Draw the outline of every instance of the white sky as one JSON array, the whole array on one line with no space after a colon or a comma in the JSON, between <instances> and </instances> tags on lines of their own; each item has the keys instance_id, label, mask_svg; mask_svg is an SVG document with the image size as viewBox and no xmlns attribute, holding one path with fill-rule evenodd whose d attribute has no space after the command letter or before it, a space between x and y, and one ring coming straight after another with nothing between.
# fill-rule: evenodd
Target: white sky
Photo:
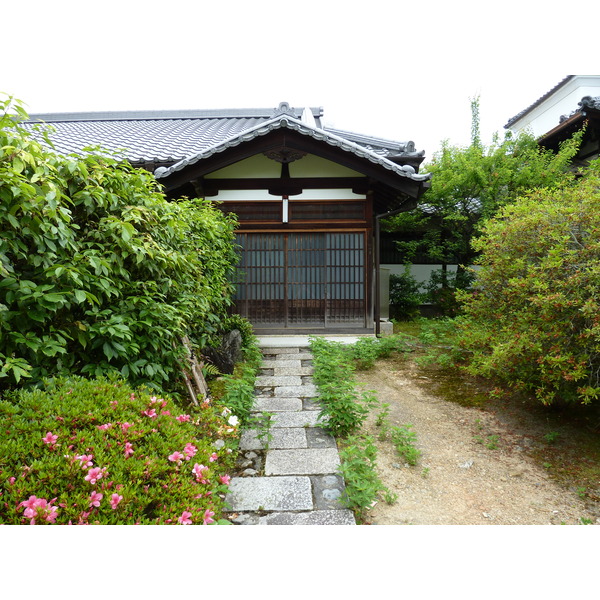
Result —
<instances>
[{"instance_id":1,"label":"white sky","mask_svg":"<svg viewBox=\"0 0 600 600\"><path fill-rule=\"evenodd\" d=\"M470 97L481 97L481 130L484 143L513 116L528 106L569 74L594 74L598 65L582 63L578 58L585 55L585 20L569 21L569 14L542 1L510 0L491 4L469 0L406 2L383 0L356 3L334 0L308 0L284 3L271 0L206 2L117 0L88 3L77 0L34 0L2 6L2 36L3 58L0 62L0 90L24 101L30 113L109 110L274 107L284 100L295 106L324 106L326 125L400 141L411 140L430 157L444 138L455 144L468 144L470 133ZM587 3L586 21L593 23L592 10Z\"/></svg>"}]
</instances>

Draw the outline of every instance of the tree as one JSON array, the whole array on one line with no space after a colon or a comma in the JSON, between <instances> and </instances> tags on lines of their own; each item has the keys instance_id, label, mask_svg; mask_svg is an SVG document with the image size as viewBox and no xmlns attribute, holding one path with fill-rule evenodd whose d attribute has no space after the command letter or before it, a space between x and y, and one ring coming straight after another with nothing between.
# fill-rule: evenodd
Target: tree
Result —
<instances>
[{"instance_id":1,"label":"tree","mask_svg":"<svg viewBox=\"0 0 600 600\"><path fill-rule=\"evenodd\" d=\"M531 135L524 133L514 136L508 131L501 142L497 135L488 149L482 145L479 135L479 98L471 101L472 115L471 144L466 148L449 145L446 141L425 170L432 174L431 186L422 197L416 210L391 217L384 222L384 230L398 233L400 240L398 245L406 261L411 261L417 252L425 253L428 259L442 265L459 264L459 272L475 260L477 253L470 242L478 236L482 221L495 215L500 208L512 202L526 191L540 187L554 188L574 178L570 166L580 142L581 134L564 143L556 155L540 147Z\"/></svg>"},{"instance_id":2,"label":"tree","mask_svg":"<svg viewBox=\"0 0 600 600\"><path fill-rule=\"evenodd\" d=\"M559 187L539 188L501 209L496 217L486 222L481 235L474 243L474 250L480 253L475 290L458 295L463 302L464 316L457 322L461 347L469 356L467 369L473 374L494 378L511 387L533 393L542 403L571 402L588 403L600 397L600 161L596 160L577 182L568 182Z\"/></svg>"},{"instance_id":3,"label":"tree","mask_svg":"<svg viewBox=\"0 0 600 600\"><path fill-rule=\"evenodd\" d=\"M230 304L233 289L229 279L237 259L233 244L235 221L205 200L167 201L152 174L102 154L62 157L35 142L18 122L27 116L21 107L10 99L0 102L0 379L6 387L26 379L36 383L46 376L76 374L99 376L117 371L135 384L172 386L184 355L180 340L186 335L201 348L218 329Z\"/></svg>"}]
</instances>

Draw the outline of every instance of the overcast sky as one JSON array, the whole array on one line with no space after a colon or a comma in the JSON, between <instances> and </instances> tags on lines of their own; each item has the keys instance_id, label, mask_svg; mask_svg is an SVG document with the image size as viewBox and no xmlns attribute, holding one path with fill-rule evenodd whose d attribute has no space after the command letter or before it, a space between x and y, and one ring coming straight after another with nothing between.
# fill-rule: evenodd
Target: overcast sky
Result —
<instances>
[{"instance_id":1,"label":"overcast sky","mask_svg":"<svg viewBox=\"0 0 600 600\"><path fill-rule=\"evenodd\" d=\"M586 42L581 30L594 20L588 3L585 20L570 24L568 15L545 2L508 0L491 4L466 0L406 2L383 0L356 3L333 0L217 2L110 0L90 4L79 0L30 1L2 6L2 36L3 58L0 64L0 90L24 100L30 113L109 110L274 107L284 100L295 106L323 106L326 125L401 141L411 140L430 157L444 138L455 144L467 144L470 136L470 98L480 95L482 136L485 142L511 118L570 74L597 74L599 66L579 61Z\"/></svg>"}]
</instances>

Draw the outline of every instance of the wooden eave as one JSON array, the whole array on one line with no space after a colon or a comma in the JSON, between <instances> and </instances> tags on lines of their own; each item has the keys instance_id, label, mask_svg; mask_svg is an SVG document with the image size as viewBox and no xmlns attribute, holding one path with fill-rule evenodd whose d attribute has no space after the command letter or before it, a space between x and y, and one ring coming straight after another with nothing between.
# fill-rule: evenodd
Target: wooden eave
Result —
<instances>
[{"instance_id":1,"label":"wooden eave","mask_svg":"<svg viewBox=\"0 0 600 600\"><path fill-rule=\"evenodd\" d=\"M419 181L390 170L381 165L337 147L289 129L276 129L253 139L243 142L188 165L159 180L165 187L166 193L170 196L176 196L178 191L188 186L192 182L200 182L204 176L258 154L270 151L291 150L313 154L361 173L389 198L418 198L428 186L428 181Z\"/></svg>"}]
</instances>

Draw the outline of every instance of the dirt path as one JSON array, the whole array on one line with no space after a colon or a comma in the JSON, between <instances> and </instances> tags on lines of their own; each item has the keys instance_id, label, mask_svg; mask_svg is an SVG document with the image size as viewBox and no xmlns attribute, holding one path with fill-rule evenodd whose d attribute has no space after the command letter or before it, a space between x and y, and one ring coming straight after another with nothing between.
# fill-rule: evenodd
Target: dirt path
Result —
<instances>
[{"instance_id":1,"label":"dirt path","mask_svg":"<svg viewBox=\"0 0 600 600\"><path fill-rule=\"evenodd\" d=\"M524 432L517 433L492 412L453 403L436 396L431 385L410 361L402 362L387 361L377 365L372 371L357 373L357 381L365 384L366 389L375 390L379 401L390 405L388 421L391 425L412 424L422 456L416 466L405 465L390 442L378 442L378 469L381 479L391 492L397 494L397 501L392 506L380 500L368 513L367 522L378 525L404 524L435 525L515 524L519 525L580 524L583 517L588 523L600 524L597 510L590 511L576 492L565 489L551 479L542 465L527 455L536 442ZM372 412L366 430L376 438L381 429L374 424L378 410Z\"/></svg>"}]
</instances>

